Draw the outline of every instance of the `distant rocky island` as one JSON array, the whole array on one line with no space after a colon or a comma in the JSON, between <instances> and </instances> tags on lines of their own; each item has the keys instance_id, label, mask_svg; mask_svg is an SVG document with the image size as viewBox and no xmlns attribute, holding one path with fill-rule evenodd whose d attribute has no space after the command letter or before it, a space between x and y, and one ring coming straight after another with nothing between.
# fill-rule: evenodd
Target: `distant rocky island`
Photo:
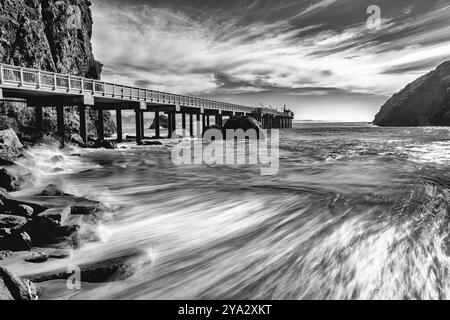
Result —
<instances>
[{"instance_id":1,"label":"distant rocky island","mask_svg":"<svg viewBox=\"0 0 450 320\"><path fill-rule=\"evenodd\" d=\"M398 93L391 97L381 108L380 112L377 114L373 123L380 126L450 126L450 60L440 65L434 70L411 83Z\"/></svg>"}]
</instances>

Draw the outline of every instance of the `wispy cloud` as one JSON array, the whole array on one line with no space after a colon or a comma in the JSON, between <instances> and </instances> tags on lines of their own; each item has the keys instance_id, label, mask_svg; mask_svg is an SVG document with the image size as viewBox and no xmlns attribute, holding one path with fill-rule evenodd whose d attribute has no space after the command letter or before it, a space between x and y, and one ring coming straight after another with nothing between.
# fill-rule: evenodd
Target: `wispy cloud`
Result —
<instances>
[{"instance_id":1,"label":"wispy cloud","mask_svg":"<svg viewBox=\"0 0 450 320\"><path fill-rule=\"evenodd\" d=\"M398 90L423 72L449 57L450 41L450 8L440 5L440 1L430 1L426 6L417 0L400 0L394 9L391 2L386 2L386 11L381 30L375 31L366 29L365 0L282 1L278 2L260 0L248 1L233 0L229 6L222 5L212 6L210 1L199 1L189 3L176 1L133 1L127 6L122 1L119 6L113 1L99 1L94 6L94 47L97 58L105 64L104 78L163 90L202 95L226 94L231 95L253 94L266 91L300 96L305 95L348 94L388 95ZM308 15L307 25L297 17ZM335 19L329 20L331 7L335 13ZM351 3L358 4L355 10L351 10Z\"/></svg>"}]
</instances>

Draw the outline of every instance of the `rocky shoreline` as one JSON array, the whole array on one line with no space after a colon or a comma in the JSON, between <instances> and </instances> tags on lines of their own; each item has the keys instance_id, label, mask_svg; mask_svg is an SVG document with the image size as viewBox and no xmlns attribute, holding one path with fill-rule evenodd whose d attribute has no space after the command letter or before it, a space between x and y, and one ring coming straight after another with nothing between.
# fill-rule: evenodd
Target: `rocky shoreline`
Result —
<instances>
[{"instance_id":1,"label":"rocky shoreline","mask_svg":"<svg viewBox=\"0 0 450 320\"><path fill-rule=\"evenodd\" d=\"M48 262L59 260L70 259L74 252L88 243L99 241L96 231L105 211L105 205L99 202L65 193L57 184L50 184L32 196L21 197L9 194L24 188L33 183L33 173L22 168L13 162L23 156L21 151L24 147L13 130L0 131L0 160L2 164L0 168L0 300L34 300L40 296L39 283L51 280L66 280L73 274L70 265L53 269L49 271L42 267ZM137 261L143 262L141 257L143 253L137 250L119 256L82 264L78 266L81 281L89 283L98 283L125 279L135 273ZM18 262L36 266L35 271L22 279L14 275L15 269L8 267ZM116 148L111 144L98 144L94 142L91 147Z\"/></svg>"}]
</instances>

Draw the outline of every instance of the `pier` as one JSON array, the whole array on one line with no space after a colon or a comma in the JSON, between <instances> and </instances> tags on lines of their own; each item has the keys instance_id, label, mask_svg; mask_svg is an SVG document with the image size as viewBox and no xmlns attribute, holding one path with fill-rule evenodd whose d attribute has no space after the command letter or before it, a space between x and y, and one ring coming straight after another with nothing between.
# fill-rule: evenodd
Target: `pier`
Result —
<instances>
[{"instance_id":1,"label":"pier","mask_svg":"<svg viewBox=\"0 0 450 320\"><path fill-rule=\"evenodd\" d=\"M181 115L182 128L186 129L189 121L190 134L194 137L194 119L198 125L197 132L202 131L211 124L222 125L225 118L233 116L251 116L260 122L264 129L281 128L292 128L293 113L289 111L280 111L270 108L245 106L200 98L157 91L80 77L9 65L0 64L0 99L9 98L17 98L26 100L28 106L35 108L36 122L38 131L42 131L43 125L42 107L55 107L57 111L57 132L59 136L64 138L64 107L73 106L78 107L80 127L80 135L85 142L88 138L87 133L86 111L88 107L97 111L99 120L97 126L98 138L104 141L104 122L103 114L105 110L116 111L117 141L121 142L123 138L122 121L122 110L132 110L135 114L136 143L141 143L144 138L144 118L147 113L153 113L155 117L155 137L160 139L159 116L164 113L168 116L168 139L177 128L177 115Z\"/></svg>"}]
</instances>

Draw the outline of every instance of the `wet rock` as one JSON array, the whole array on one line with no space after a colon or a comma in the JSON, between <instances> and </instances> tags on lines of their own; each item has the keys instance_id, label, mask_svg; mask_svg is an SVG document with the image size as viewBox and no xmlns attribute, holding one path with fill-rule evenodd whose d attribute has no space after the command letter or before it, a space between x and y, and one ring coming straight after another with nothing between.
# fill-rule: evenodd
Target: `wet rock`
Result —
<instances>
[{"instance_id":1,"label":"wet rock","mask_svg":"<svg viewBox=\"0 0 450 320\"><path fill-rule=\"evenodd\" d=\"M72 208L69 206L64 207L52 208L51 208L39 214L38 217L48 219L54 222L56 225L61 226L65 225L65 224L68 220L71 213Z\"/></svg>"},{"instance_id":2,"label":"wet rock","mask_svg":"<svg viewBox=\"0 0 450 320\"><path fill-rule=\"evenodd\" d=\"M20 148L24 148L15 132L11 129L10 129L0 131L0 159L7 162L11 162L21 155Z\"/></svg>"},{"instance_id":3,"label":"wet rock","mask_svg":"<svg viewBox=\"0 0 450 320\"><path fill-rule=\"evenodd\" d=\"M21 216L26 218L30 216L35 215L47 210L47 208L40 205L23 201L20 201L9 198L3 198L4 206L0 210L4 214L16 216ZM31 212L32 209L32 214Z\"/></svg>"},{"instance_id":4,"label":"wet rock","mask_svg":"<svg viewBox=\"0 0 450 320\"><path fill-rule=\"evenodd\" d=\"M59 227L58 223L51 219L47 217L43 217L37 216L32 220L25 224L19 231L26 232L30 236L35 246L44 246L52 241L57 228Z\"/></svg>"},{"instance_id":5,"label":"wet rock","mask_svg":"<svg viewBox=\"0 0 450 320\"><path fill-rule=\"evenodd\" d=\"M262 139L266 138L263 135L262 130L259 125L258 121L251 117L245 116L233 116L227 121L223 127L223 131L222 131L224 139L228 138L227 137L227 130L231 130L235 131L241 129L245 132L252 129L254 130L256 140L257 139ZM250 139L252 137L242 137L246 139Z\"/></svg>"},{"instance_id":6,"label":"wet rock","mask_svg":"<svg viewBox=\"0 0 450 320\"><path fill-rule=\"evenodd\" d=\"M49 160L53 163L63 162L64 161L64 157L60 155L57 155L53 157Z\"/></svg>"},{"instance_id":7,"label":"wet rock","mask_svg":"<svg viewBox=\"0 0 450 320\"><path fill-rule=\"evenodd\" d=\"M54 247L67 248L79 248L81 244L80 226L76 225L72 225L70 226L63 226L56 229L53 240L49 243L57 246Z\"/></svg>"},{"instance_id":8,"label":"wet rock","mask_svg":"<svg viewBox=\"0 0 450 320\"><path fill-rule=\"evenodd\" d=\"M30 258L25 259L26 262L33 263L42 263L48 261L49 257L49 253L45 251L39 251L37 252L32 252Z\"/></svg>"},{"instance_id":9,"label":"wet rock","mask_svg":"<svg viewBox=\"0 0 450 320\"><path fill-rule=\"evenodd\" d=\"M126 279L134 275L138 271L150 265L151 262L146 253L141 251L136 250L135 252L129 253L123 256L115 257L83 264L79 265L81 273L81 281L89 283L101 283L122 280ZM36 283L59 279L66 279L74 273L64 268L50 272L28 275L27 278Z\"/></svg>"},{"instance_id":10,"label":"wet rock","mask_svg":"<svg viewBox=\"0 0 450 320\"><path fill-rule=\"evenodd\" d=\"M49 258L56 259L63 259L71 257L73 251L69 249L54 249L49 252Z\"/></svg>"},{"instance_id":11,"label":"wet rock","mask_svg":"<svg viewBox=\"0 0 450 320\"><path fill-rule=\"evenodd\" d=\"M82 138L79 134L72 134L70 137L70 142L75 143L79 145L83 145L84 143L83 139Z\"/></svg>"},{"instance_id":12,"label":"wet rock","mask_svg":"<svg viewBox=\"0 0 450 320\"><path fill-rule=\"evenodd\" d=\"M168 117L165 115L161 115L159 116L160 128L168 129ZM154 119L149 129L153 129L152 130L156 128L156 123L155 119Z\"/></svg>"},{"instance_id":13,"label":"wet rock","mask_svg":"<svg viewBox=\"0 0 450 320\"><path fill-rule=\"evenodd\" d=\"M79 145L81 146L79 147L86 148L100 148L94 143L96 142L90 141L87 142Z\"/></svg>"},{"instance_id":14,"label":"wet rock","mask_svg":"<svg viewBox=\"0 0 450 320\"><path fill-rule=\"evenodd\" d=\"M20 190L20 180L14 175L10 173L5 169L0 169L0 188L6 189L7 191L12 192Z\"/></svg>"},{"instance_id":15,"label":"wet rock","mask_svg":"<svg viewBox=\"0 0 450 320\"><path fill-rule=\"evenodd\" d=\"M0 261L3 260L4 260L12 256L13 254L13 252L9 250L3 250L5 251L0 251Z\"/></svg>"},{"instance_id":16,"label":"wet rock","mask_svg":"<svg viewBox=\"0 0 450 320\"><path fill-rule=\"evenodd\" d=\"M21 231L17 229L0 229L0 250L20 251L24 251L32 249L32 243L31 238L27 232Z\"/></svg>"},{"instance_id":17,"label":"wet rock","mask_svg":"<svg viewBox=\"0 0 450 320\"><path fill-rule=\"evenodd\" d=\"M137 145L144 146L152 146L156 145L160 146L164 144L163 143L159 141L142 141Z\"/></svg>"},{"instance_id":18,"label":"wet rock","mask_svg":"<svg viewBox=\"0 0 450 320\"><path fill-rule=\"evenodd\" d=\"M26 217L32 217L34 213L34 209L28 205L20 204L14 212L15 215Z\"/></svg>"},{"instance_id":19,"label":"wet rock","mask_svg":"<svg viewBox=\"0 0 450 320\"><path fill-rule=\"evenodd\" d=\"M57 185L53 184L51 184L44 188L40 195L43 196L49 197L60 196L68 196L68 194L64 193L61 188Z\"/></svg>"},{"instance_id":20,"label":"wet rock","mask_svg":"<svg viewBox=\"0 0 450 320\"><path fill-rule=\"evenodd\" d=\"M26 224L28 220L24 217L14 215L0 214L0 228L19 228Z\"/></svg>"},{"instance_id":21,"label":"wet rock","mask_svg":"<svg viewBox=\"0 0 450 320\"><path fill-rule=\"evenodd\" d=\"M111 149L109 150L117 149L117 143L113 141L105 140L101 140L99 139L95 141L95 146L98 148Z\"/></svg>"},{"instance_id":22,"label":"wet rock","mask_svg":"<svg viewBox=\"0 0 450 320\"><path fill-rule=\"evenodd\" d=\"M11 272L4 268L0 268L0 300L36 300L39 294L39 290L37 286L32 283L31 281L24 279L18 277Z\"/></svg>"}]
</instances>

